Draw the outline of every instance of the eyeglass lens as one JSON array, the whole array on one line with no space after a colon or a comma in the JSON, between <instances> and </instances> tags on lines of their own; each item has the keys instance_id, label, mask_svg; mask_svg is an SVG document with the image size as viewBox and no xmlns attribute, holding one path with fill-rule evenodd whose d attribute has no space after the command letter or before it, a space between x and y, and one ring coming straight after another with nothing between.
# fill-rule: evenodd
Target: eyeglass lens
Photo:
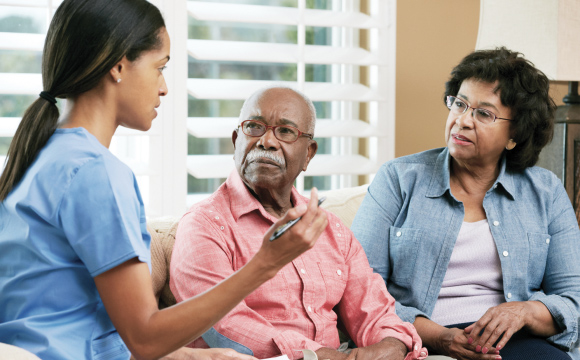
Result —
<instances>
[{"instance_id":1,"label":"eyeglass lens","mask_svg":"<svg viewBox=\"0 0 580 360\"><path fill-rule=\"evenodd\" d=\"M258 121L248 120L243 122L242 128L244 133L249 136L258 137L264 135L267 129L266 125ZM274 134L276 138L282 141L287 141L292 142L297 139L299 135L298 130L292 127L288 126L281 125L274 127Z\"/></svg>"},{"instance_id":2,"label":"eyeglass lens","mask_svg":"<svg viewBox=\"0 0 580 360\"><path fill-rule=\"evenodd\" d=\"M456 114L462 114L466 112L471 106L459 98L451 96L447 96L447 106L450 110ZM478 121L484 123L491 123L495 121L496 117L493 113L487 110L483 109L476 108L472 108L473 112L473 117Z\"/></svg>"}]
</instances>

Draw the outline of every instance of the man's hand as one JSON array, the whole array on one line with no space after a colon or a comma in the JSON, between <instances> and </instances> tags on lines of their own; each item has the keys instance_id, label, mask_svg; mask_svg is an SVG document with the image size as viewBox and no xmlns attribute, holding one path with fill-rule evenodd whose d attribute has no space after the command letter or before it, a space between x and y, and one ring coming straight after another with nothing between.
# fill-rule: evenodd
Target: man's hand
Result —
<instances>
[{"instance_id":1,"label":"man's hand","mask_svg":"<svg viewBox=\"0 0 580 360\"><path fill-rule=\"evenodd\" d=\"M394 338L387 337L378 343L366 347L354 349L347 359L350 360L402 360L406 357L407 352L407 348L401 341Z\"/></svg>"},{"instance_id":2,"label":"man's hand","mask_svg":"<svg viewBox=\"0 0 580 360\"><path fill-rule=\"evenodd\" d=\"M210 348L212 349L193 349L184 347L162 358L161 360L257 360L255 357L239 353L232 349Z\"/></svg>"},{"instance_id":3,"label":"man's hand","mask_svg":"<svg viewBox=\"0 0 580 360\"><path fill-rule=\"evenodd\" d=\"M320 348L316 353L319 360L346 360L348 357L350 360L349 355L348 355L331 348Z\"/></svg>"}]
</instances>

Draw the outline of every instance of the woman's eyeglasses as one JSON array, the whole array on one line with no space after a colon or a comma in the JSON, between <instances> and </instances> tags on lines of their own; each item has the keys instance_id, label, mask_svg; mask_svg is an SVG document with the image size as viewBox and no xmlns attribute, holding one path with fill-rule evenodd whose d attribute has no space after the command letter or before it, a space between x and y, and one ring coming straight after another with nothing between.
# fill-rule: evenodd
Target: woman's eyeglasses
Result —
<instances>
[{"instance_id":1,"label":"woman's eyeglasses","mask_svg":"<svg viewBox=\"0 0 580 360\"><path fill-rule=\"evenodd\" d=\"M446 96L446 104L450 111L458 115L464 114L468 109L472 109L472 115L474 119L484 124L489 124L495 122L496 119L511 121L513 119L502 118L498 117L492 112L488 110L479 108L472 108L468 102L462 99L452 96Z\"/></svg>"}]
</instances>

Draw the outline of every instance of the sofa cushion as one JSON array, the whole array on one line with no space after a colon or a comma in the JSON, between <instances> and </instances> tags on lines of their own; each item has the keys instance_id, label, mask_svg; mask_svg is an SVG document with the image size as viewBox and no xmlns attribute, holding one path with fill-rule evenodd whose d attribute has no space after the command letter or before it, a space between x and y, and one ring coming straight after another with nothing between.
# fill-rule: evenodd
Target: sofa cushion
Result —
<instances>
[{"instance_id":1,"label":"sofa cushion","mask_svg":"<svg viewBox=\"0 0 580 360\"><path fill-rule=\"evenodd\" d=\"M352 187L341 189L321 192L320 196L326 196L327 200L320 206L338 216L343 223L350 228L354 219L355 215L363 200L368 188L368 185L361 185L363 186Z\"/></svg>"}]
</instances>

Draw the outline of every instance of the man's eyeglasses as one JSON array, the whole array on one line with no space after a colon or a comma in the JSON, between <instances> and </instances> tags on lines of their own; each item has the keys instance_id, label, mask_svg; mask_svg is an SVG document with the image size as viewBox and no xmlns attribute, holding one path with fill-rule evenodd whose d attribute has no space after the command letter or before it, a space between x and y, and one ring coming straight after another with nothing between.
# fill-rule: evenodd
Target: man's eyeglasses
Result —
<instances>
[{"instance_id":1,"label":"man's eyeglasses","mask_svg":"<svg viewBox=\"0 0 580 360\"><path fill-rule=\"evenodd\" d=\"M272 129L275 137L279 140L284 142L291 143L297 141L299 137L304 136L313 139L313 135L301 131L294 127L286 125L281 125L271 126L257 120L245 120L237 127L239 128L241 127L244 134L248 136L255 137L260 137L264 135L268 129Z\"/></svg>"},{"instance_id":2,"label":"man's eyeglasses","mask_svg":"<svg viewBox=\"0 0 580 360\"><path fill-rule=\"evenodd\" d=\"M468 102L462 99L452 96L446 96L446 104L450 111L458 115L464 114L468 109L472 109L472 115L474 119L484 124L489 124L495 122L496 119L506 120L510 121L513 119L502 118L498 117L492 112L488 110L479 108L472 108Z\"/></svg>"}]
</instances>

